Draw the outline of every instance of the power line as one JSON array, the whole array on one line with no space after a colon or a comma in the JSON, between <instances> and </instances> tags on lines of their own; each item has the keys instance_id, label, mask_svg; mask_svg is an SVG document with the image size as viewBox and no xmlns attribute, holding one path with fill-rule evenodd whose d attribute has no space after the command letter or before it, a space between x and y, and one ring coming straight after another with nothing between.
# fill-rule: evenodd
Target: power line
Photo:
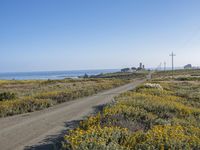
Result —
<instances>
[{"instance_id":1,"label":"power line","mask_svg":"<svg viewBox=\"0 0 200 150\"><path fill-rule=\"evenodd\" d=\"M177 56L172 52L169 56L173 57L172 58L172 79L174 75L174 56Z\"/></svg>"},{"instance_id":2,"label":"power line","mask_svg":"<svg viewBox=\"0 0 200 150\"><path fill-rule=\"evenodd\" d=\"M192 32L191 36L184 42L183 43L180 47L182 49L183 48L193 41L198 34L199 34L200 30L200 25L197 29L196 27L196 30Z\"/></svg>"}]
</instances>

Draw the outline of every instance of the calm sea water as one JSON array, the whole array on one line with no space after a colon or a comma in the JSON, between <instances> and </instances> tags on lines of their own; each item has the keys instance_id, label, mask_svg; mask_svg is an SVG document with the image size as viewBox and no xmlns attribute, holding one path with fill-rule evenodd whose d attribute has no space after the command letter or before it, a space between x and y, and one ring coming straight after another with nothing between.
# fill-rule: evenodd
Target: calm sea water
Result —
<instances>
[{"instance_id":1,"label":"calm sea water","mask_svg":"<svg viewBox=\"0 0 200 150\"><path fill-rule=\"evenodd\" d=\"M35 72L22 72L4 73L0 73L0 79L7 80L14 80L12 79L19 80L30 80L37 79L41 80L50 79L56 79L73 78L77 78L79 76L83 76L85 73L89 75L96 75L102 73L107 73L116 72L120 70L114 69L106 69L104 70L89 70L71 71L53 71Z\"/></svg>"}]
</instances>

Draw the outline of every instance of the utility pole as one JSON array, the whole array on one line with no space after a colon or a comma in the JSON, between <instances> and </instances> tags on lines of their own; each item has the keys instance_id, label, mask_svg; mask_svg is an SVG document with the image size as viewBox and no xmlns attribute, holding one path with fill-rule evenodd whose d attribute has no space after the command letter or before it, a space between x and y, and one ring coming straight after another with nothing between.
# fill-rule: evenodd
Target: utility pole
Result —
<instances>
[{"instance_id":1,"label":"utility pole","mask_svg":"<svg viewBox=\"0 0 200 150\"><path fill-rule=\"evenodd\" d=\"M172 57L172 79L174 75L174 56L176 56L173 52L169 55Z\"/></svg>"},{"instance_id":2,"label":"utility pole","mask_svg":"<svg viewBox=\"0 0 200 150\"><path fill-rule=\"evenodd\" d=\"M162 61L160 64L160 71L162 71Z\"/></svg>"},{"instance_id":3,"label":"utility pole","mask_svg":"<svg viewBox=\"0 0 200 150\"><path fill-rule=\"evenodd\" d=\"M166 71L166 62L164 62L164 71Z\"/></svg>"}]
</instances>

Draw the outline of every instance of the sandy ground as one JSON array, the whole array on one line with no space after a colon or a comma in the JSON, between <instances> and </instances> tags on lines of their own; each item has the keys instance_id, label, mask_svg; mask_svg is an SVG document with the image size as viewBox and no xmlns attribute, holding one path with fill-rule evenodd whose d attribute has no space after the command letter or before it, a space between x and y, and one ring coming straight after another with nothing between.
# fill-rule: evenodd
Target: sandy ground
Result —
<instances>
[{"instance_id":1,"label":"sandy ground","mask_svg":"<svg viewBox=\"0 0 200 150\"><path fill-rule=\"evenodd\" d=\"M115 96L123 92L130 90L134 88L139 84L145 80L135 80L134 82L120 87L103 92L96 95L84 98L79 99L61 104L55 106L44 110L25 114L4 118L0 118L0 150L10 150L33 149L56 149L56 144L60 139L60 138L64 133L68 129L73 125L79 120L92 113L98 108L102 105L112 101Z\"/></svg>"}]
</instances>

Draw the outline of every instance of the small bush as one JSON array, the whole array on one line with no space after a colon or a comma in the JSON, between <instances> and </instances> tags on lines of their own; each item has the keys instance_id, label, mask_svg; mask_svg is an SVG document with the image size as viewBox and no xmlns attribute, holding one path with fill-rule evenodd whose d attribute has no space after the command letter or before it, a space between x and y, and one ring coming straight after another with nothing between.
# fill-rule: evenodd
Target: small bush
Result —
<instances>
[{"instance_id":1,"label":"small bush","mask_svg":"<svg viewBox=\"0 0 200 150\"><path fill-rule=\"evenodd\" d=\"M75 130L70 131L69 134L64 137L65 140L63 144L63 149L84 150L104 150L102 149L116 150L125 149L126 147L126 141L130 134L127 129L124 129L116 127L103 127L105 128L98 127L94 127L87 130L83 130L79 128Z\"/></svg>"},{"instance_id":2,"label":"small bush","mask_svg":"<svg viewBox=\"0 0 200 150\"><path fill-rule=\"evenodd\" d=\"M10 101L5 101L0 103L0 117L10 116L11 115L25 113L32 112L37 110L41 110L42 109L47 108L53 105L53 102L51 100L45 99L34 99L28 98L26 99L18 99Z\"/></svg>"},{"instance_id":3,"label":"small bush","mask_svg":"<svg viewBox=\"0 0 200 150\"><path fill-rule=\"evenodd\" d=\"M8 92L2 92L4 93L0 93L0 101L7 100L15 99L16 98L16 94Z\"/></svg>"}]
</instances>

